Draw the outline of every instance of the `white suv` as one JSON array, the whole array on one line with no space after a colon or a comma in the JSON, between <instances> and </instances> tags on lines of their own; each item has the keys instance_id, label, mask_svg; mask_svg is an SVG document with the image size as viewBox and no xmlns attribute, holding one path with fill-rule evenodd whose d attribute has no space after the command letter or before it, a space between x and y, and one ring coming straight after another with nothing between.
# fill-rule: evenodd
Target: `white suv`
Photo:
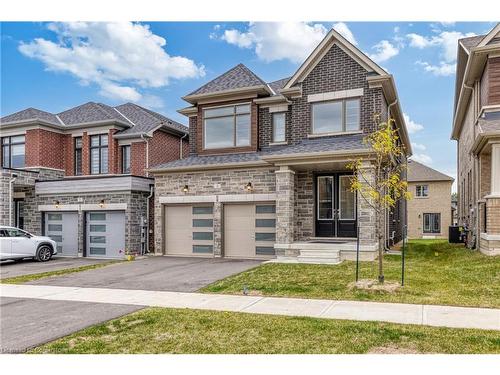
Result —
<instances>
[{"instance_id":1,"label":"white suv","mask_svg":"<svg viewBox=\"0 0 500 375\"><path fill-rule=\"evenodd\" d=\"M0 260L20 260L24 258L33 258L41 262L49 261L57 252L56 242L48 237L33 235L21 229L7 226L0 226Z\"/></svg>"}]
</instances>

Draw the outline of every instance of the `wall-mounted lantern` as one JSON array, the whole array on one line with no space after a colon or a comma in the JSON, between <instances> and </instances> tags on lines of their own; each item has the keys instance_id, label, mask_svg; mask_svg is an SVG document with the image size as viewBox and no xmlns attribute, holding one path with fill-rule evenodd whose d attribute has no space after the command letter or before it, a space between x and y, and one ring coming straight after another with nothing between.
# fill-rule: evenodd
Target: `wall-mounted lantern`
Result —
<instances>
[{"instance_id":1,"label":"wall-mounted lantern","mask_svg":"<svg viewBox=\"0 0 500 375\"><path fill-rule=\"evenodd\" d=\"M245 188L248 192L254 191L253 190L253 186L251 182L248 182Z\"/></svg>"},{"instance_id":2,"label":"wall-mounted lantern","mask_svg":"<svg viewBox=\"0 0 500 375\"><path fill-rule=\"evenodd\" d=\"M99 203L99 207L102 208L104 207L105 203L104 199L102 199Z\"/></svg>"},{"instance_id":3,"label":"wall-mounted lantern","mask_svg":"<svg viewBox=\"0 0 500 375\"><path fill-rule=\"evenodd\" d=\"M61 201L58 200L54 201L54 205L56 209L59 209L60 207L60 202Z\"/></svg>"},{"instance_id":4,"label":"wall-mounted lantern","mask_svg":"<svg viewBox=\"0 0 500 375\"><path fill-rule=\"evenodd\" d=\"M187 184L183 186L182 191L182 192L187 193L189 191L189 187Z\"/></svg>"}]
</instances>

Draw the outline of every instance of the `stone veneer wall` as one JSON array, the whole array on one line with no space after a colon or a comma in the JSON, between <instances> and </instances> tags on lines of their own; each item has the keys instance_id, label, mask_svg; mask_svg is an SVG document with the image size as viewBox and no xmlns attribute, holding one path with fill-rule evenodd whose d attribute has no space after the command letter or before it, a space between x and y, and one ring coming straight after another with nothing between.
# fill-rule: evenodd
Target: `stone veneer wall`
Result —
<instances>
[{"instance_id":1,"label":"stone veneer wall","mask_svg":"<svg viewBox=\"0 0 500 375\"><path fill-rule=\"evenodd\" d=\"M190 172L168 173L155 175L155 253L162 254L164 250L163 247L164 240L163 227L163 210L162 206L159 202L160 197L173 196L211 195L230 194L247 194L245 187L248 182L251 182L254 188L253 193L257 194L266 193L276 193L276 177L273 169L266 167L264 168L258 168L223 170L208 170L204 172ZM221 256L222 242L221 232L222 224L222 205L219 201L214 203L214 256ZM184 194L182 191L184 185L189 185L189 192Z\"/></svg>"},{"instance_id":2,"label":"stone veneer wall","mask_svg":"<svg viewBox=\"0 0 500 375\"><path fill-rule=\"evenodd\" d=\"M295 199L295 241L305 241L314 235L314 213L315 206L314 195L314 175L312 171L296 171L295 194L296 194Z\"/></svg>"},{"instance_id":3,"label":"stone veneer wall","mask_svg":"<svg viewBox=\"0 0 500 375\"><path fill-rule=\"evenodd\" d=\"M148 193L144 192L131 192L104 194L53 195L35 196L33 190L25 197L25 229L30 232L41 235L43 233L42 226L42 217L43 213L38 210L38 205L53 205L54 201L58 200L61 206L72 204L98 204L103 198L107 204L112 203L126 203L127 207L125 214L126 223L125 234L125 244L128 250L133 251L140 251L141 241L141 217L146 219L146 205ZM80 212L78 220L79 225L78 232L78 243L79 253L83 254L83 224L84 212ZM78 202L78 198L82 198L82 202Z\"/></svg>"}]
</instances>

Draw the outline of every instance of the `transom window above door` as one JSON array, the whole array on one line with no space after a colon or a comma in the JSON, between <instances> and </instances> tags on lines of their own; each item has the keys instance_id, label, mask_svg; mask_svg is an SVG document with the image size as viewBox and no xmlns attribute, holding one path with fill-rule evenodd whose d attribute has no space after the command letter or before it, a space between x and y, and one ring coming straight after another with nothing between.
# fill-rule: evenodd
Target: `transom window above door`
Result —
<instances>
[{"instance_id":1,"label":"transom window above door","mask_svg":"<svg viewBox=\"0 0 500 375\"><path fill-rule=\"evenodd\" d=\"M348 132L356 131L360 130L360 99L351 99L349 100L343 100L323 102L316 102L311 104L312 134L322 134Z\"/></svg>"},{"instance_id":2,"label":"transom window above door","mask_svg":"<svg viewBox=\"0 0 500 375\"><path fill-rule=\"evenodd\" d=\"M243 104L227 106L212 108L208 108L203 111L204 123L204 149L213 149L250 146L251 140L251 110L249 102L248 104Z\"/></svg>"}]
</instances>

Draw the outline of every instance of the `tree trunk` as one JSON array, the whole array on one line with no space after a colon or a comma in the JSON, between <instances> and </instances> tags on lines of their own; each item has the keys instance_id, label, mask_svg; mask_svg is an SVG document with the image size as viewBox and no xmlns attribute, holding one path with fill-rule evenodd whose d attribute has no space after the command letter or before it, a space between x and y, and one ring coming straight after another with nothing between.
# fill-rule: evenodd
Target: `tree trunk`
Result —
<instances>
[{"instance_id":1,"label":"tree trunk","mask_svg":"<svg viewBox=\"0 0 500 375\"><path fill-rule=\"evenodd\" d=\"M376 219L376 233L378 244L378 279L379 283L383 283L384 281L383 262L384 248L382 230L382 218L383 212L384 211L379 208L378 213L377 212L378 216Z\"/></svg>"}]
</instances>

